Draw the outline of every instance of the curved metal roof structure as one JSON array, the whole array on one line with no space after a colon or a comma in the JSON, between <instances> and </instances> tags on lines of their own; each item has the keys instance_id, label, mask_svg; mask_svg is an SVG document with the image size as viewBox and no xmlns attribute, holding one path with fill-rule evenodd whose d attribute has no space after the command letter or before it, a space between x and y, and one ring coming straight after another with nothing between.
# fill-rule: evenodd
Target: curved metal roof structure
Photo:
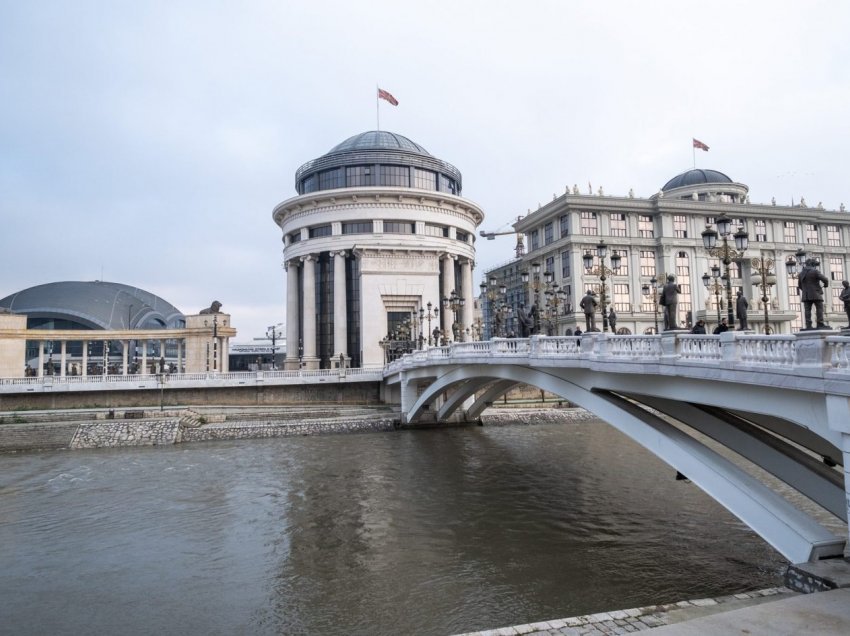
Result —
<instances>
[{"instance_id":1,"label":"curved metal roof structure","mask_svg":"<svg viewBox=\"0 0 850 636\"><path fill-rule=\"evenodd\" d=\"M431 156L429 152L421 146L404 136L386 131L368 131L353 136L340 143L330 150L327 154L365 150L402 150Z\"/></svg>"},{"instance_id":2,"label":"curved metal roof structure","mask_svg":"<svg viewBox=\"0 0 850 636\"><path fill-rule=\"evenodd\" d=\"M661 189L665 192L676 188L694 185L709 184L729 184L734 183L731 178L719 171L707 169L691 169L674 177L667 182Z\"/></svg>"},{"instance_id":3,"label":"curved metal roof structure","mask_svg":"<svg viewBox=\"0 0 850 636\"><path fill-rule=\"evenodd\" d=\"M99 281L66 281L49 283L28 288L0 299L0 306L5 307L15 313L28 315L28 321L43 319L64 320L78 324L81 328L100 329L155 328L179 327L185 323L185 317L178 309L158 296L142 289L118 283Z\"/></svg>"}]
</instances>

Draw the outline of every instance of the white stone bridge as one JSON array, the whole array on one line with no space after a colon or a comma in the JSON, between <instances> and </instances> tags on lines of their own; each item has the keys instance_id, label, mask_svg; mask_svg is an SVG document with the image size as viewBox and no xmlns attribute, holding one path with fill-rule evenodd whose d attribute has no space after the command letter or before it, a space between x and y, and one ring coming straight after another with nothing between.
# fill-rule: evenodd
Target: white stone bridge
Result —
<instances>
[{"instance_id":1,"label":"white stone bridge","mask_svg":"<svg viewBox=\"0 0 850 636\"><path fill-rule=\"evenodd\" d=\"M675 333L646 336L586 334L582 337L538 337L462 343L411 353L385 367L385 401L400 403L403 420L408 423L478 418L482 411L517 384L523 383L543 389L587 409L658 456L727 508L793 563L843 556L848 531L830 529L782 495L785 487L773 489L743 468L754 463L827 511L838 527L847 522L850 499L850 479L846 468L850 454L850 338L817 331L768 337L729 331L718 336ZM707 436L748 460L733 463L703 441Z\"/></svg>"}]
</instances>

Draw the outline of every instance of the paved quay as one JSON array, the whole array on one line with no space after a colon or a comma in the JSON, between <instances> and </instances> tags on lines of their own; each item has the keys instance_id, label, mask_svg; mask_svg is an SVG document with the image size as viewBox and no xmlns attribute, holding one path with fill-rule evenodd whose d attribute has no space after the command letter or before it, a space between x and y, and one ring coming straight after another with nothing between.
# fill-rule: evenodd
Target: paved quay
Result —
<instances>
[{"instance_id":1,"label":"paved quay","mask_svg":"<svg viewBox=\"0 0 850 636\"><path fill-rule=\"evenodd\" d=\"M678 635L684 636L734 634L775 636L808 634L845 636L850 633L850 589L846 588L812 594L800 594L785 588L769 588L764 590L715 598L709 598L607 612L465 633L457 636L592 636L622 634L650 630L655 634L667 636Z\"/></svg>"}]
</instances>

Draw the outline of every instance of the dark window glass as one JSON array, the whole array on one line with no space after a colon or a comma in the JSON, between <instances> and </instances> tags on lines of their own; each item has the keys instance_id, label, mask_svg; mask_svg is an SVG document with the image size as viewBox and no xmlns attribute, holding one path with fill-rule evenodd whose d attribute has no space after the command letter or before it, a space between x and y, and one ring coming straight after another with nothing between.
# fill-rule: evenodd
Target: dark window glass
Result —
<instances>
[{"instance_id":1,"label":"dark window glass","mask_svg":"<svg viewBox=\"0 0 850 636\"><path fill-rule=\"evenodd\" d=\"M316 301L316 320L317 352L320 362L320 368L330 368L334 352L333 340L334 332L334 311L333 304L334 270L333 263L328 252L321 252L316 263L315 297Z\"/></svg>"},{"instance_id":2,"label":"dark window glass","mask_svg":"<svg viewBox=\"0 0 850 636\"><path fill-rule=\"evenodd\" d=\"M465 232L460 231L456 231L456 236L457 240L464 242L469 242L469 234Z\"/></svg>"},{"instance_id":3,"label":"dark window glass","mask_svg":"<svg viewBox=\"0 0 850 636\"><path fill-rule=\"evenodd\" d=\"M426 223L424 228L424 232L426 236L444 237L448 237L449 233L448 227L444 226L435 225Z\"/></svg>"},{"instance_id":4,"label":"dark window glass","mask_svg":"<svg viewBox=\"0 0 850 636\"><path fill-rule=\"evenodd\" d=\"M302 187L301 194L308 193L318 190L318 184L317 179L315 175L311 175L302 181Z\"/></svg>"},{"instance_id":5,"label":"dark window glass","mask_svg":"<svg viewBox=\"0 0 850 636\"><path fill-rule=\"evenodd\" d=\"M530 248L532 251L539 248L539 231L536 229L530 233Z\"/></svg>"},{"instance_id":6,"label":"dark window glass","mask_svg":"<svg viewBox=\"0 0 850 636\"><path fill-rule=\"evenodd\" d=\"M319 226L309 229L309 237L314 238L326 236L330 236L332 234L332 230L331 225L326 225L322 226Z\"/></svg>"},{"instance_id":7,"label":"dark window glass","mask_svg":"<svg viewBox=\"0 0 850 636\"><path fill-rule=\"evenodd\" d=\"M454 194L458 194L457 186L454 180L444 175L439 175L439 191Z\"/></svg>"},{"instance_id":8,"label":"dark window glass","mask_svg":"<svg viewBox=\"0 0 850 636\"><path fill-rule=\"evenodd\" d=\"M342 234L350 234L373 233L373 221L359 221L357 222L352 222L342 223Z\"/></svg>"},{"instance_id":9,"label":"dark window glass","mask_svg":"<svg viewBox=\"0 0 850 636\"><path fill-rule=\"evenodd\" d=\"M290 244L299 242L301 239L301 234L300 230L295 232L294 232L289 235L290 243Z\"/></svg>"},{"instance_id":10,"label":"dark window glass","mask_svg":"<svg viewBox=\"0 0 850 636\"><path fill-rule=\"evenodd\" d=\"M351 367L361 367L360 327L361 323L360 298L360 277L358 261L356 257L346 256L346 307L347 329L347 352L351 359Z\"/></svg>"},{"instance_id":11,"label":"dark window glass","mask_svg":"<svg viewBox=\"0 0 850 636\"><path fill-rule=\"evenodd\" d=\"M560 235L562 238L567 236L569 233L569 215L562 215L559 220L560 230Z\"/></svg>"},{"instance_id":12,"label":"dark window glass","mask_svg":"<svg viewBox=\"0 0 850 636\"><path fill-rule=\"evenodd\" d=\"M571 276L570 251L562 251L561 254L562 278L566 279Z\"/></svg>"},{"instance_id":13,"label":"dark window glass","mask_svg":"<svg viewBox=\"0 0 850 636\"><path fill-rule=\"evenodd\" d=\"M329 170L319 173L319 190L324 190L345 187L345 181L344 174L341 168Z\"/></svg>"},{"instance_id":14,"label":"dark window glass","mask_svg":"<svg viewBox=\"0 0 850 636\"><path fill-rule=\"evenodd\" d=\"M414 187L421 189L432 190L432 191L437 189L437 176L434 172L417 168L416 167L414 176L415 182Z\"/></svg>"},{"instance_id":15,"label":"dark window glass","mask_svg":"<svg viewBox=\"0 0 850 636\"><path fill-rule=\"evenodd\" d=\"M554 226L553 222L550 222L544 225L544 244L550 244L554 239Z\"/></svg>"},{"instance_id":16,"label":"dark window glass","mask_svg":"<svg viewBox=\"0 0 850 636\"><path fill-rule=\"evenodd\" d=\"M346 168L346 185L349 187L370 186L375 185L373 171L373 166L354 166Z\"/></svg>"},{"instance_id":17,"label":"dark window glass","mask_svg":"<svg viewBox=\"0 0 850 636\"><path fill-rule=\"evenodd\" d=\"M385 186L393 186L410 187L410 169L405 166L382 165L380 168L380 185Z\"/></svg>"},{"instance_id":18,"label":"dark window glass","mask_svg":"<svg viewBox=\"0 0 850 636\"><path fill-rule=\"evenodd\" d=\"M415 223L407 222L384 221L384 232L388 233L411 234L415 234Z\"/></svg>"}]
</instances>

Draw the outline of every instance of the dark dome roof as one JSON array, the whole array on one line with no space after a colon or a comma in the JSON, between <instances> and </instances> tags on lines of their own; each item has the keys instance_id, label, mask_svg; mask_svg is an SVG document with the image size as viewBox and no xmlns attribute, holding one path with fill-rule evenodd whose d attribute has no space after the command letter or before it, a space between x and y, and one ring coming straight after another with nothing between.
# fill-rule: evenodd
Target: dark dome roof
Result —
<instances>
[{"instance_id":1,"label":"dark dome roof","mask_svg":"<svg viewBox=\"0 0 850 636\"><path fill-rule=\"evenodd\" d=\"M666 191L681 187L704 184L734 183L731 178L719 171L703 169L692 169L678 175L671 179L662 187L662 191Z\"/></svg>"},{"instance_id":2,"label":"dark dome roof","mask_svg":"<svg viewBox=\"0 0 850 636\"><path fill-rule=\"evenodd\" d=\"M386 131L368 131L353 136L349 138L332 148L327 154L356 151L371 150L402 150L430 156L427 150L408 138L398 134Z\"/></svg>"},{"instance_id":3,"label":"dark dome roof","mask_svg":"<svg viewBox=\"0 0 850 636\"><path fill-rule=\"evenodd\" d=\"M156 295L138 288L118 283L95 281L91 282L77 281L64 281L35 286L10 295L0 300L0 306L5 307L15 313L25 314L30 318L43 318L64 319L95 329L122 329L131 328L177 327L183 324L185 318L181 312L172 305Z\"/></svg>"}]
</instances>

